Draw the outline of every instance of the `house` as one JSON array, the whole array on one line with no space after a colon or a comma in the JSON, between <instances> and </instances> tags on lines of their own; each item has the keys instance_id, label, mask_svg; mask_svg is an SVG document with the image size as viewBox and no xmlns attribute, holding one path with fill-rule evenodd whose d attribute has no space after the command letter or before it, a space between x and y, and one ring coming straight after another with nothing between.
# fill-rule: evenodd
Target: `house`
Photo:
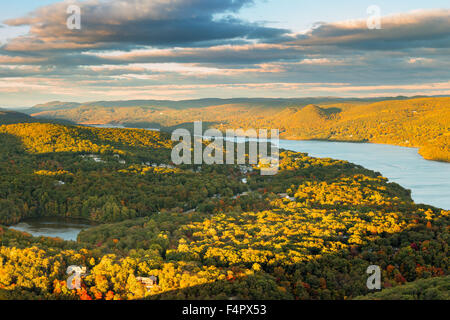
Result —
<instances>
[{"instance_id":1,"label":"house","mask_svg":"<svg viewBox=\"0 0 450 320\"><path fill-rule=\"evenodd\" d=\"M236 199L243 196L248 196L249 194L249 192L243 192L243 193L233 196L232 199Z\"/></svg>"},{"instance_id":2,"label":"house","mask_svg":"<svg viewBox=\"0 0 450 320\"><path fill-rule=\"evenodd\" d=\"M295 197L291 197L286 193L281 193L277 195L280 196L278 197L285 199L287 199L292 202L296 201L296 198Z\"/></svg>"},{"instance_id":3,"label":"house","mask_svg":"<svg viewBox=\"0 0 450 320\"><path fill-rule=\"evenodd\" d=\"M103 162L104 162L101 158L95 155L91 154L89 155L83 155L80 157L85 158L90 158L94 160L94 161L98 163Z\"/></svg>"},{"instance_id":4,"label":"house","mask_svg":"<svg viewBox=\"0 0 450 320\"><path fill-rule=\"evenodd\" d=\"M137 281L142 283L148 290L152 288L153 286L158 284L158 278L154 276L149 276L151 277L137 277L136 279Z\"/></svg>"},{"instance_id":5,"label":"house","mask_svg":"<svg viewBox=\"0 0 450 320\"><path fill-rule=\"evenodd\" d=\"M160 168L171 169L175 169L175 167L171 165L165 164L161 164L158 166L156 166Z\"/></svg>"},{"instance_id":6,"label":"house","mask_svg":"<svg viewBox=\"0 0 450 320\"><path fill-rule=\"evenodd\" d=\"M241 165L240 164L239 168L242 174L246 174L250 172L253 172L253 168L251 166Z\"/></svg>"},{"instance_id":7,"label":"house","mask_svg":"<svg viewBox=\"0 0 450 320\"><path fill-rule=\"evenodd\" d=\"M279 159L274 157L263 157L261 156L260 160L260 164L265 165L275 165L279 163Z\"/></svg>"}]
</instances>

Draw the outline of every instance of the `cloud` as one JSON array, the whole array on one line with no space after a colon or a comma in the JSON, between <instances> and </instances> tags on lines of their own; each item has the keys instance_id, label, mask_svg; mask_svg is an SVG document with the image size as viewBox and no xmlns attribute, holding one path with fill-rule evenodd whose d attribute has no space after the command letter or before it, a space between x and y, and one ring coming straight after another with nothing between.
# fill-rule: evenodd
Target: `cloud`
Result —
<instances>
[{"instance_id":1,"label":"cloud","mask_svg":"<svg viewBox=\"0 0 450 320\"><path fill-rule=\"evenodd\" d=\"M300 47L277 44L257 43L259 44L227 45L212 46L205 48L182 48L133 50L129 52L99 53L87 54L93 56L106 63L164 63L190 63L223 64L256 64L266 62L282 60L296 60L301 59L304 55L303 51Z\"/></svg>"},{"instance_id":2,"label":"cloud","mask_svg":"<svg viewBox=\"0 0 450 320\"><path fill-rule=\"evenodd\" d=\"M427 47L430 48L446 48L450 47L450 9L442 9L440 10L417 10L409 13L392 15L381 18L381 29L369 29L366 20L352 20L334 23L324 23L320 24L308 32L304 34L297 35L297 40L291 42L298 45L307 46L334 46L342 48L348 48L364 50L386 50Z\"/></svg>"},{"instance_id":3,"label":"cloud","mask_svg":"<svg viewBox=\"0 0 450 320\"><path fill-rule=\"evenodd\" d=\"M32 101L32 96L42 97L40 101L69 97L73 100L107 99L111 96L123 98L132 97L149 98L172 94L176 99L218 96L270 96L275 97L309 95L351 95L360 96L421 93L442 94L450 92L447 81L450 77L450 10L424 10L383 17L381 30L368 30L365 20L357 20L317 24L310 30L301 34L293 34L286 30L267 28L262 25L251 24L231 16L245 6L253 3L249 0L88 0L76 2L82 7L82 29L78 31L66 29L67 1L40 8L25 17L7 20L7 28L26 28L29 32L9 40L0 50L0 77L8 79L0 90L9 96L2 100Z\"/></svg>"},{"instance_id":4,"label":"cloud","mask_svg":"<svg viewBox=\"0 0 450 320\"><path fill-rule=\"evenodd\" d=\"M408 63L411 64L429 64L434 62L434 60L429 58L417 57L412 57L408 59Z\"/></svg>"},{"instance_id":5,"label":"cloud","mask_svg":"<svg viewBox=\"0 0 450 320\"><path fill-rule=\"evenodd\" d=\"M81 7L81 30L70 30L66 24L68 16L67 11L68 3L62 2L40 8L26 16L5 21L8 26L20 26L27 25L31 27L30 34L13 40L6 46L6 50L13 51L76 50L97 49L117 47L128 48L139 46L169 47L174 46L195 46L212 44L234 39L255 40L272 39L282 36L287 30L267 28L258 24L251 24L230 16L225 16L219 19L216 15L236 12L244 6L252 4L252 0L174 0L170 1L162 0L109 0L105 1L95 0L70 2Z\"/></svg>"},{"instance_id":6,"label":"cloud","mask_svg":"<svg viewBox=\"0 0 450 320\"><path fill-rule=\"evenodd\" d=\"M23 65L34 64L38 64L44 62L46 59L43 57L34 57L14 56L0 55L0 64L15 65L21 64Z\"/></svg>"}]
</instances>

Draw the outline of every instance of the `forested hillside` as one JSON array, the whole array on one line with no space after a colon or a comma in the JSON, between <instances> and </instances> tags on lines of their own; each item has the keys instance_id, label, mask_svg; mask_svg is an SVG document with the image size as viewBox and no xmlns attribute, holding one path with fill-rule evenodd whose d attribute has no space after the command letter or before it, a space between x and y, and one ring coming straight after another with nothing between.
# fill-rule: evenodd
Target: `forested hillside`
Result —
<instances>
[{"instance_id":1,"label":"forested hillside","mask_svg":"<svg viewBox=\"0 0 450 320\"><path fill-rule=\"evenodd\" d=\"M381 266L383 288L402 287L413 281L449 276L449 211L413 203L409 191L394 183L390 183L378 173L344 161L312 158L303 153L282 151L280 173L274 176L261 176L258 166L244 167L230 165L174 166L169 160L173 143L165 133L131 129L103 129L51 124L32 123L0 126L0 287L0 299L200 299L351 299L368 294L366 268L374 264ZM53 238L35 238L26 233L10 230L7 226L27 218L45 216L83 218L100 224L81 233L75 243ZM85 266L88 271L79 290L68 290L66 269L71 265ZM138 277L156 277L157 282L148 288ZM311 107L307 112L318 110Z\"/></svg>"},{"instance_id":2,"label":"forested hillside","mask_svg":"<svg viewBox=\"0 0 450 320\"><path fill-rule=\"evenodd\" d=\"M450 300L450 276L435 278L418 280L400 287L390 288L386 289L380 292L356 298L362 300L433 300Z\"/></svg>"},{"instance_id":3,"label":"forested hillside","mask_svg":"<svg viewBox=\"0 0 450 320\"><path fill-rule=\"evenodd\" d=\"M0 108L0 124L10 124L24 122L32 122L36 121L32 117L25 114L13 111L5 110Z\"/></svg>"},{"instance_id":4,"label":"forested hillside","mask_svg":"<svg viewBox=\"0 0 450 320\"><path fill-rule=\"evenodd\" d=\"M57 124L70 125L75 124L74 122L64 119L54 119L50 117L49 119L45 118L40 118L38 119L31 116L22 112L13 111L11 110L7 110L0 108L0 125L14 124L23 123L53 123Z\"/></svg>"},{"instance_id":5,"label":"forested hillside","mask_svg":"<svg viewBox=\"0 0 450 320\"><path fill-rule=\"evenodd\" d=\"M258 128L279 128L283 139L322 139L326 140L383 143L411 147L419 147L421 155L426 159L450 162L450 98L420 98L376 101L329 99L325 99L260 100L225 100L189 101L183 109L182 102L141 102L125 103L127 102L94 103L77 105L57 103L46 106L38 106L30 110L34 116L66 119L85 124L97 124L120 123L130 127L170 127L201 120L221 129Z\"/></svg>"}]
</instances>

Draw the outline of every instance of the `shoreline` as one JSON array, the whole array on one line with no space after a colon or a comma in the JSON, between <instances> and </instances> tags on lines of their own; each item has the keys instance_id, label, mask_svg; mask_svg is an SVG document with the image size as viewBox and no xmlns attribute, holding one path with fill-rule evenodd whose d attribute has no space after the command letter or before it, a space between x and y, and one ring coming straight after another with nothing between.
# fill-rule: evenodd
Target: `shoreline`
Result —
<instances>
[{"instance_id":1,"label":"shoreline","mask_svg":"<svg viewBox=\"0 0 450 320\"><path fill-rule=\"evenodd\" d=\"M407 146L396 144L387 143L379 142L374 142L369 140L357 141L337 139L323 139L311 138L313 139L294 137L296 136L286 136L284 137L280 137L280 140L297 141L306 141L329 142L345 143L362 144L367 144L384 145L397 147L401 148L416 149L418 155L425 160L437 162L450 164L450 161L448 161L437 159L432 159L424 157L420 152L423 146ZM164 129L170 128L172 127L166 127L160 126L160 129L144 128L140 128L131 126L124 124L114 124L111 123L107 124L98 124L96 125L92 124L88 125L84 124L80 124L78 125L93 126L111 126L115 128L130 129L142 129L146 130L164 132L168 132ZM240 138L249 138L244 136Z\"/></svg>"}]
</instances>

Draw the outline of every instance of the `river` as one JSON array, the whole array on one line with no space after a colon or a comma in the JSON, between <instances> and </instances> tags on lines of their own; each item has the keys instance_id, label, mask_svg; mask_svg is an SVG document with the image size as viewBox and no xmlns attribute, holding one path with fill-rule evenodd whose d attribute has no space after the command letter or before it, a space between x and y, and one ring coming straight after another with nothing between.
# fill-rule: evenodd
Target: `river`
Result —
<instances>
[{"instance_id":1,"label":"river","mask_svg":"<svg viewBox=\"0 0 450 320\"><path fill-rule=\"evenodd\" d=\"M393 182L395 182L412 191L412 197L416 203L422 203L431 205L448 210L450 210L450 163L439 162L426 160L418 154L418 149L381 144L316 141L306 141L280 140L280 148L295 151L308 153L314 157L325 157L344 160L361 165L366 168L379 172Z\"/></svg>"},{"instance_id":2,"label":"river","mask_svg":"<svg viewBox=\"0 0 450 320\"><path fill-rule=\"evenodd\" d=\"M430 205L450 211L450 163L426 160L419 154L417 148L402 147L384 144L341 142L322 141L312 140L308 141L300 140L279 140L280 148L288 150L307 153L313 157L338 159L347 161L381 173L383 176L407 189L411 190L413 199L416 203L420 203ZM236 142L243 142L250 139L243 138L236 138Z\"/></svg>"},{"instance_id":3,"label":"river","mask_svg":"<svg viewBox=\"0 0 450 320\"><path fill-rule=\"evenodd\" d=\"M411 148L382 144L341 142L289 140L280 140L279 148L293 151L307 153L312 157L325 158L330 158L348 161L380 173L391 181L399 184L403 187L411 190L413 199L416 203L420 203L430 205L450 211L450 163L426 160L419 154L417 148ZM249 139L241 138L236 138L236 142L243 142Z\"/></svg>"},{"instance_id":4,"label":"river","mask_svg":"<svg viewBox=\"0 0 450 320\"><path fill-rule=\"evenodd\" d=\"M422 203L450 210L450 163L446 163L426 160L419 155L417 149L380 144L315 141L280 140L280 148L294 151L307 153L314 157L331 158L349 161L380 173L391 181L395 182L412 191L412 198L417 203ZM43 236L58 237L65 240L75 240L81 231L92 226L82 221L70 219L40 218L42 219L26 220L10 228L29 233L35 236ZM238 142L245 139L237 139Z\"/></svg>"}]
</instances>

